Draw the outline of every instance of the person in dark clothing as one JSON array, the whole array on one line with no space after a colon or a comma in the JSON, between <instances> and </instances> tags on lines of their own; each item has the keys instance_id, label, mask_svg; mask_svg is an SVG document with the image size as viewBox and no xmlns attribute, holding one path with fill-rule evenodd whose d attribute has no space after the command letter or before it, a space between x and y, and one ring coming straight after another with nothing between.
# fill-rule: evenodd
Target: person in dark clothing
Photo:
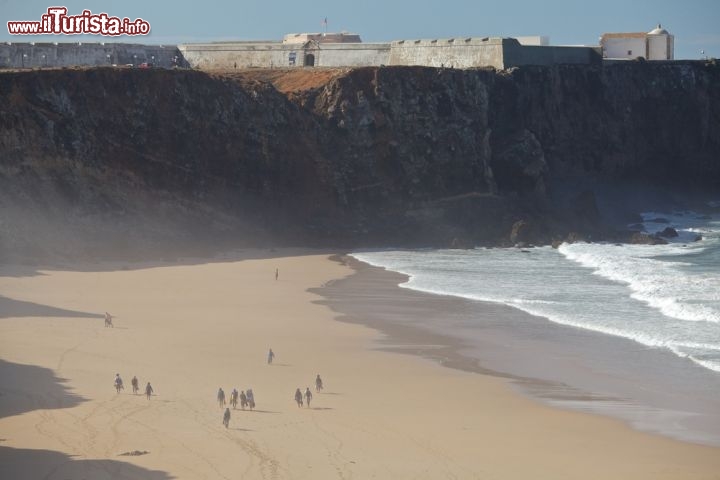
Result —
<instances>
[{"instance_id":1,"label":"person in dark clothing","mask_svg":"<svg viewBox=\"0 0 720 480\"><path fill-rule=\"evenodd\" d=\"M226 429L227 427L228 429L230 419L231 417L231 413L229 408L226 408L223 418L223 423Z\"/></svg>"}]
</instances>

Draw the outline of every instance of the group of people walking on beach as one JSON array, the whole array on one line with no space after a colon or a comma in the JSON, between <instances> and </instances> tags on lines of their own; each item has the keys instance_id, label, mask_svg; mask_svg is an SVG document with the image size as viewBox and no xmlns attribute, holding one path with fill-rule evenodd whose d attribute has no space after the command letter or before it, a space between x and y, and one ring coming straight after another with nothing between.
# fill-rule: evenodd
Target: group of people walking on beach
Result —
<instances>
[{"instance_id":1,"label":"group of people walking on beach","mask_svg":"<svg viewBox=\"0 0 720 480\"><path fill-rule=\"evenodd\" d=\"M299 407L303 407L303 394L299 388L297 388L295 394L295 400L298 406ZM309 409L312 398L312 394L308 386L305 391L304 397Z\"/></svg>"},{"instance_id":2,"label":"group of people walking on beach","mask_svg":"<svg viewBox=\"0 0 720 480\"><path fill-rule=\"evenodd\" d=\"M308 386L303 394L300 388L297 388L294 397L298 407L303 407L303 398L305 402L309 409L313 396ZM320 392L323 388L323 383L321 378L318 373L315 380L316 392Z\"/></svg>"},{"instance_id":3,"label":"group of people walking on beach","mask_svg":"<svg viewBox=\"0 0 720 480\"><path fill-rule=\"evenodd\" d=\"M239 402L242 410L248 408L252 411L255 407L255 400L253 391L249 388L244 391L239 391L234 387L230 395L230 404L235 411ZM228 429L231 416L230 407L227 407L226 395L224 390L220 387L217 393L217 400L220 408L224 408L223 421L223 425ZM309 409L310 407L313 395L309 387L306 387L304 395L300 388L296 389L294 397L298 407L302 407L306 404ZM118 394L124 389L124 385L119 373L117 373L115 378L114 385ZM113 317L110 313L105 312L104 317L105 327L114 327L113 322ZM140 389L138 377L134 376L131 381L133 390L133 394L137 395ZM154 392L153 388L148 381L144 389L148 400L150 399ZM315 380L316 392L320 392L323 388L323 383L319 373ZM275 357L274 351L270 348L267 355L267 360L268 366L272 364ZM279 270L275 269L275 280L277 281L279 277Z\"/></svg>"},{"instance_id":4,"label":"group of people walking on beach","mask_svg":"<svg viewBox=\"0 0 720 480\"><path fill-rule=\"evenodd\" d=\"M121 390L124 390L124 386L123 381L119 373L117 373L114 381L114 385L118 394L119 394ZM137 395L140 389L139 386L139 381L136 376L133 376L131 383L133 390L133 394ZM148 381L145 388L145 393L148 401L152 395L154 391L152 386Z\"/></svg>"},{"instance_id":5,"label":"group of people walking on beach","mask_svg":"<svg viewBox=\"0 0 720 480\"><path fill-rule=\"evenodd\" d=\"M238 391L235 387L230 394L229 403L235 411L239 402L242 410L249 409L254 411L256 404L253 390L249 388L243 391ZM225 409L223 416L223 425L228 429L231 416L230 407L227 407L227 401L225 392L222 387L219 387L216 397L219 407ZM309 387L306 387L304 394L299 387L296 389L294 397L299 408L305 405L310 408L313 395ZM115 378L114 385L118 394L124 389L123 380L118 372ZM133 394L137 395L140 389L138 377L133 376L131 383L133 390ZM315 387L317 393L323 390L323 381L318 373L315 380ZM144 390L148 400L150 399L154 392L153 388L148 381ZM267 359L269 365L271 364L275 356L274 352L270 348Z\"/></svg>"},{"instance_id":6,"label":"group of people walking on beach","mask_svg":"<svg viewBox=\"0 0 720 480\"><path fill-rule=\"evenodd\" d=\"M252 410L255 408L254 392L250 388L245 391L238 391L235 387L230 395L230 404L235 410L239 400L241 409L245 410L246 407ZM220 387L217 394L217 400L221 408L227 404L224 390Z\"/></svg>"},{"instance_id":7,"label":"group of people walking on beach","mask_svg":"<svg viewBox=\"0 0 720 480\"><path fill-rule=\"evenodd\" d=\"M230 404L235 411L239 399L242 411L247 407L252 411L255 407L255 399L253 390L249 388L247 390L238 392L237 388L234 388L230 395ZM225 409L223 417L223 425L227 428L229 427L229 423L231 416L230 407L225 407L226 403L225 391L220 387L217 394L217 400L220 407Z\"/></svg>"},{"instance_id":8,"label":"group of people walking on beach","mask_svg":"<svg viewBox=\"0 0 720 480\"><path fill-rule=\"evenodd\" d=\"M235 387L230 394L230 404L234 411L237 407L238 399L243 410L247 407L252 411L255 407L255 401L252 389L238 392ZM224 408L223 421L223 425L228 429L231 416L231 411L226 402L226 394L221 386L217 393L217 400L220 408ZM306 387L304 394L299 387L296 389L294 398L299 408L306 405L310 408L313 395L309 387ZM323 382L320 374L316 374L315 385L316 392L321 392L323 389ZM267 356L267 363L272 365L275 355L271 347Z\"/></svg>"}]
</instances>

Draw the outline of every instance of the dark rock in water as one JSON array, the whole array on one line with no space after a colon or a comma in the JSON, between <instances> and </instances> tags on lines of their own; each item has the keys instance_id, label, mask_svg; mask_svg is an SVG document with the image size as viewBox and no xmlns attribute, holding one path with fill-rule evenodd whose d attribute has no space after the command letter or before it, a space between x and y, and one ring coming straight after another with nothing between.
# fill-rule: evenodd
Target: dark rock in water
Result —
<instances>
[{"instance_id":1,"label":"dark rock in water","mask_svg":"<svg viewBox=\"0 0 720 480\"><path fill-rule=\"evenodd\" d=\"M565 242L570 243L585 242L587 238L583 235L577 232L570 232L567 236Z\"/></svg>"},{"instance_id":2,"label":"dark rock in water","mask_svg":"<svg viewBox=\"0 0 720 480\"><path fill-rule=\"evenodd\" d=\"M649 222L665 224L669 224L670 223L668 219L661 217L656 218L651 220L648 220Z\"/></svg>"},{"instance_id":3,"label":"dark rock in water","mask_svg":"<svg viewBox=\"0 0 720 480\"><path fill-rule=\"evenodd\" d=\"M510 244L516 245L520 243L524 243L528 242L532 233L531 230L532 230L531 226L527 221L523 220L519 220L514 223L511 229L510 238Z\"/></svg>"},{"instance_id":4,"label":"dark rock in water","mask_svg":"<svg viewBox=\"0 0 720 480\"><path fill-rule=\"evenodd\" d=\"M654 235L650 235L643 233L636 232L631 235L627 242L631 244L641 244L652 245L665 244L669 243L664 239Z\"/></svg>"},{"instance_id":5,"label":"dark rock in water","mask_svg":"<svg viewBox=\"0 0 720 480\"><path fill-rule=\"evenodd\" d=\"M704 238L700 235L696 235L694 239L693 238L693 242L697 242L702 240Z\"/></svg>"},{"instance_id":6,"label":"dark rock in water","mask_svg":"<svg viewBox=\"0 0 720 480\"><path fill-rule=\"evenodd\" d=\"M675 229L671 227L666 227L665 229L660 232L657 233L657 237L658 236L666 238L674 238L678 237L678 233L677 233L676 229Z\"/></svg>"},{"instance_id":7,"label":"dark rock in water","mask_svg":"<svg viewBox=\"0 0 720 480\"><path fill-rule=\"evenodd\" d=\"M470 240L464 239L459 239L458 237L454 237L450 243L449 248L454 249L464 249L466 250L474 248L474 244Z\"/></svg>"},{"instance_id":8,"label":"dark rock in water","mask_svg":"<svg viewBox=\"0 0 720 480\"><path fill-rule=\"evenodd\" d=\"M553 249L558 249L562 243L565 243L562 240L554 239L551 244Z\"/></svg>"}]
</instances>

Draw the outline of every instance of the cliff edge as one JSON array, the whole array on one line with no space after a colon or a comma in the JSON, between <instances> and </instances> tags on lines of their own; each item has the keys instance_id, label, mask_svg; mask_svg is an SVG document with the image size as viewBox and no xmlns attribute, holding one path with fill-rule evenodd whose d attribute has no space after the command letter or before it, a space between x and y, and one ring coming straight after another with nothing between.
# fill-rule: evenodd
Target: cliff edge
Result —
<instances>
[{"instance_id":1,"label":"cliff edge","mask_svg":"<svg viewBox=\"0 0 720 480\"><path fill-rule=\"evenodd\" d=\"M7 72L0 74L0 256L21 258L98 256L106 259L142 250L164 252L201 246L294 245L356 246L513 244L519 241L547 243L569 235L612 238L619 212L604 212L606 185L650 186L663 192L686 190L720 192L720 67L710 62L629 62L602 66L522 67L506 71L392 67L211 72L99 68Z\"/></svg>"}]
</instances>

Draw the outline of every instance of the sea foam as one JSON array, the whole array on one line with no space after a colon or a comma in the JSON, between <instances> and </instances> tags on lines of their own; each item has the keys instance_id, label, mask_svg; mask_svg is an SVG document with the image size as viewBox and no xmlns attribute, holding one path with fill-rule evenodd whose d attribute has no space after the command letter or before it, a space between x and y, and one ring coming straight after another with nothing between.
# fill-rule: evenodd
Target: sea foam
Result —
<instances>
[{"instance_id":1,"label":"sea foam","mask_svg":"<svg viewBox=\"0 0 720 480\"><path fill-rule=\"evenodd\" d=\"M565 244L557 250L546 247L530 249L529 253L511 249L436 250L361 252L353 254L359 260L408 275L410 280L400 286L430 293L456 296L479 301L503 303L556 323L630 339L647 346L666 349L705 368L720 372L720 223L715 219L702 218L689 212L677 216L651 212L645 215L649 219L664 218L662 222L646 222L645 229L651 233L672 225L679 232L678 242L665 245ZM703 241L683 243L698 233L702 235Z\"/></svg>"}]
</instances>

